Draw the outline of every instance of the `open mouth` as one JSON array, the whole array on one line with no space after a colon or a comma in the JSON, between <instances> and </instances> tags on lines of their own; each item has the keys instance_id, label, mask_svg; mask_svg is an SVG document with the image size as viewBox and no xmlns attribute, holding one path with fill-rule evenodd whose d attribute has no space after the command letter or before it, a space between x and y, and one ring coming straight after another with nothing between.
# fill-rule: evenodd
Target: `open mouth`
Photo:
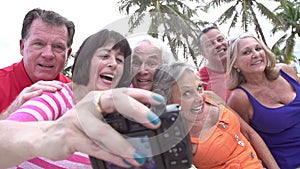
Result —
<instances>
[{"instance_id":1,"label":"open mouth","mask_svg":"<svg viewBox=\"0 0 300 169\"><path fill-rule=\"evenodd\" d=\"M53 68L55 66L51 66L39 64L37 65L44 68Z\"/></svg>"},{"instance_id":2,"label":"open mouth","mask_svg":"<svg viewBox=\"0 0 300 169\"><path fill-rule=\"evenodd\" d=\"M225 48L216 52L219 54L221 54L227 51L227 49Z\"/></svg>"},{"instance_id":3,"label":"open mouth","mask_svg":"<svg viewBox=\"0 0 300 169\"><path fill-rule=\"evenodd\" d=\"M260 60L256 61L250 65L257 65L261 63L262 61L263 60Z\"/></svg>"},{"instance_id":4,"label":"open mouth","mask_svg":"<svg viewBox=\"0 0 300 169\"><path fill-rule=\"evenodd\" d=\"M100 78L104 79L108 81L113 81L114 77L113 75L106 74L102 74L101 73Z\"/></svg>"},{"instance_id":5,"label":"open mouth","mask_svg":"<svg viewBox=\"0 0 300 169\"><path fill-rule=\"evenodd\" d=\"M138 82L150 82L152 81L148 80L138 79Z\"/></svg>"},{"instance_id":6,"label":"open mouth","mask_svg":"<svg viewBox=\"0 0 300 169\"><path fill-rule=\"evenodd\" d=\"M203 106L198 106L200 107L192 108L191 112L194 114L197 114L201 112L203 108Z\"/></svg>"}]
</instances>

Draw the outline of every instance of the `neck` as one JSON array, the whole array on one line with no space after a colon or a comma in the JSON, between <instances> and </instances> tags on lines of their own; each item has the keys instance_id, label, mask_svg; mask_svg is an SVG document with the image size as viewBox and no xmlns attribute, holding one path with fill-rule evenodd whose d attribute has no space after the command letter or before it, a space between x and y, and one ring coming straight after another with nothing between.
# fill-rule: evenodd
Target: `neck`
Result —
<instances>
[{"instance_id":1,"label":"neck","mask_svg":"<svg viewBox=\"0 0 300 169\"><path fill-rule=\"evenodd\" d=\"M209 61L207 65L206 65L209 69L219 72L226 72L226 61L225 63L221 62L214 63L210 62Z\"/></svg>"},{"instance_id":2,"label":"neck","mask_svg":"<svg viewBox=\"0 0 300 169\"><path fill-rule=\"evenodd\" d=\"M78 102L90 91L87 87L88 86L83 85L75 84L77 83L72 83L71 86L72 90L74 94L75 101Z\"/></svg>"}]
</instances>

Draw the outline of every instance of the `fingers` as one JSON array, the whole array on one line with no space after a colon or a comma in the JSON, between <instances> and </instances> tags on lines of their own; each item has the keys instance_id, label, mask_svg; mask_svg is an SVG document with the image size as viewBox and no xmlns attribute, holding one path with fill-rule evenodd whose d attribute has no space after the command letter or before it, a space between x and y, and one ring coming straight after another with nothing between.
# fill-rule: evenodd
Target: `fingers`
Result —
<instances>
[{"instance_id":1,"label":"fingers","mask_svg":"<svg viewBox=\"0 0 300 169\"><path fill-rule=\"evenodd\" d=\"M87 147L82 145L83 141L79 146L77 150L91 155L104 160L113 162L115 164L120 165L124 167L129 167L124 161L125 160L130 163L137 166L140 165L133 157L136 156L135 149L132 145L127 142L122 135L121 135L109 125L101 120L97 118L90 113L85 111L85 114L77 112L77 119L80 124L80 130L81 128L87 137L93 142L88 144L95 144L94 146L87 149ZM66 115L61 118L67 117ZM138 157L142 157L139 154ZM76 113L75 109L73 112ZM68 120L63 120L66 121Z\"/></svg>"},{"instance_id":2,"label":"fingers","mask_svg":"<svg viewBox=\"0 0 300 169\"><path fill-rule=\"evenodd\" d=\"M136 90L137 89L129 89L127 90L123 89L121 90L111 90L111 92L107 92L103 94L98 105L102 105L101 106L103 110L109 113L116 111L126 116L131 118L145 126L152 129L157 128L160 124L160 120L158 116L153 112L145 105L146 104L158 105L164 103L164 98L157 94L152 93L152 92L140 89ZM143 104L139 102L145 102Z\"/></svg>"},{"instance_id":3,"label":"fingers","mask_svg":"<svg viewBox=\"0 0 300 169\"><path fill-rule=\"evenodd\" d=\"M117 161L109 159L118 165L126 165L123 161L121 162L119 158L121 158L132 164L137 166L142 164L145 158L135 152L135 148L121 135L108 124L103 121L101 113L111 113L116 111L126 116L131 118L145 126L153 129L159 127L160 123L159 117L148 108L145 104L151 104L156 105L164 103L163 97L146 90L138 89L112 89L114 90L100 91L94 91L87 94L81 101L77 103L75 107L71 112L77 115L77 127L81 130L97 145L107 152L105 153L101 152L98 157L105 158L106 160L113 156ZM96 106L100 106L101 112L97 110Z\"/></svg>"},{"instance_id":4,"label":"fingers","mask_svg":"<svg viewBox=\"0 0 300 169\"><path fill-rule=\"evenodd\" d=\"M28 87L27 87L20 93L18 97L19 97L19 102L22 103L23 103L28 100L34 97L39 96L43 93L41 92L55 92L62 89L62 82L56 81L39 81Z\"/></svg>"},{"instance_id":5,"label":"fingers","mask_svg":"<svg viewBox=\"0 0 300 169\"><path fill-rule=\"evenodd\" d=\"M39 81L35 83L31 86L27 88L27 92L33 92L39 90L41 90L45 92L54 92L58 90L61 90L62 88L62 82L56 81Z\"/></svg>"}]
</instances>

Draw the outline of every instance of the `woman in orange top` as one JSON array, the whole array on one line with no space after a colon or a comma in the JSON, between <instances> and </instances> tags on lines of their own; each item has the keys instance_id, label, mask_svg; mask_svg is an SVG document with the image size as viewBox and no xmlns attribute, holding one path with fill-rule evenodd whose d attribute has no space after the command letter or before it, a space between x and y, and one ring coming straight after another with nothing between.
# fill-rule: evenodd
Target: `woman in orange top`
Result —
<instances>
[{"instance_id":1,"label":"woman in orange top","mask_svg":"<svg viewBox=\"0 0 300 169\"><path fill-rule=\"evenodd\" d=\"M169 66L163 65L159 67L154 76L153 91L166 97L168 104L176 103L181 105L183 114L187 121L189 126L192 145L192 150L194 154L193 164L198 168L206 168L208 169L217 168L240 169L238 168L260 169L264 168L258 157L260 157L269 169L279 168L273 157L265 144L258 134L235 113L229 108L225 104L224 100L212 92L208 92L202 93L202 88L200 79L198 74L193 67L181 62L177 62Z\"/></svg>"}]
</instances>

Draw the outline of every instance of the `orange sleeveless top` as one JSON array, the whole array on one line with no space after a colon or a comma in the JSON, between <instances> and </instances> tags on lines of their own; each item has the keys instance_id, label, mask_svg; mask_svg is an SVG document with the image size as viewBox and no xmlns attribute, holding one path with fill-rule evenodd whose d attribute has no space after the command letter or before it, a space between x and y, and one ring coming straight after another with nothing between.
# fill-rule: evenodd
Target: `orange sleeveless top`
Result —
<instances>
[{"instance_id":1,"label":"orange sleeveless top","mask_svg":"<svg viewBox=\"0 0 300 169\"><path fill-rule=\"evenodd\" d=\"M244 137L240 130L240 124L239 120L233 112L224 106L215 104L211 99L206 97L205 102L216 106L220 108L219 120L217 124L210 134L201 139L193 137L191 137L191 142L198 145L196 153L194 154L193 161L194 165L199 169L262 169L263 167L261 162L258 158L253 148L250 144L248 140Z\"/></svg>"}]
</instances>

